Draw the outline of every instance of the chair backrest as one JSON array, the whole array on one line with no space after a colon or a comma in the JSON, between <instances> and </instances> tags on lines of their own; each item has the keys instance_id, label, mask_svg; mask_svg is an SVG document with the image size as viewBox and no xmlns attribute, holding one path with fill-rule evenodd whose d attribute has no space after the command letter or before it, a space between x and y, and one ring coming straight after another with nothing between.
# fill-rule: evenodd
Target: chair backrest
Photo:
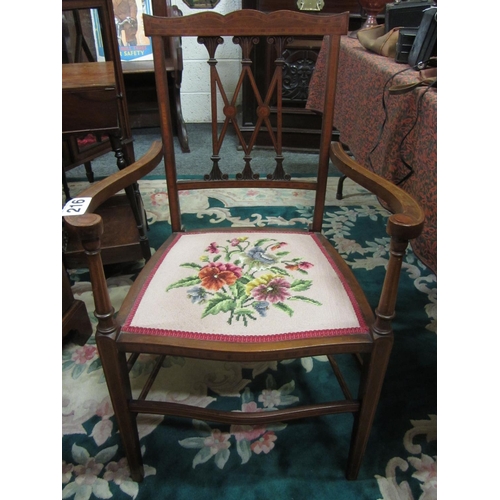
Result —
<instances>
[{"instance_id":1,"label":"chair backrest","mask_svg":"<svg viewBox=\"0 0 500 500\"><path fill-rule=\"evenodd\" d=\"M167 17L182 16L182 13L178 7L171 5L171 0L151 0L152 11L154 16L161 17ZM170 38L164 40L165 60L170 60L175 69L182 69L176 66L182 61L177 62L178 55L177 54L177 47L180 43L178 38Z\"/></svg>"},{"instance_id":2,"label":"chair backrest","mask_svg":"<svg viewBox=\"0 0 500 500\"><path fill-rule=\"evenodd\" d=\"M183 17L166 17L144 16L145 33L152 38L156 80L172 230L179 232L182 228L178 191L188 189L254 187L264 187L316 190L312 231L321 231L329 164L329 149L331 140L340 40L341 35L346 34L348 25L348 13L331 15L317 15L286 11L277 11L268 14L251 10L242 10L223 15L212 12L205 12ZM177 176L168 89L164 59L164 37L193 37L198 37L198 42L206 47L210 79L212 130L212 157L207 159L207 173L204 180L179 180ZM285 74L283 52L295 39L303 37L320 39L325 37L328 54L326 61L326 88L322 119L322 130L318 158L318 166L315 180L293 179L285 172L282 141L283 115L283 85ZM217 67L217 49L224 43L234 43L241 47L241 71L235 87L231 92L226 91ZM221 148L230 126L233 126L244 156L241 172L232 179L220 170ZM253 172L251 164L253 156L259 152L254 149L258 133L268 130L276 154L271 171L264 179ZM242 91L244 79L256 102L256 126L248 141L243 135L238 120L238 99ZM275 50L274 68L266 69L269 73L269 88L263 89L257 84L252 57L257 43L270 44ZM218 109L223 108L222 113L218 117ZM276 122L271 123L271 114ZM222 37L233 37L231 41ZM222 99L222 107L217 104Z\"/></svg>"}]
</instances>

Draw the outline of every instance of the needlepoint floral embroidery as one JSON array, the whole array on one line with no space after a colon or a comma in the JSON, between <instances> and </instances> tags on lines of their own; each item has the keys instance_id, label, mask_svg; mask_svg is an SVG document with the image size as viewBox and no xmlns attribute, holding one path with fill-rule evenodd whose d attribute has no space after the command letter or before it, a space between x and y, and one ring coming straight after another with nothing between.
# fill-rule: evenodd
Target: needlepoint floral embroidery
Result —
<instances>
[{"instance_id":1,"label":"needlepoint floral embroidery","mask_svg":"<svg viewBox=\"0 0 500 500\"><path fill-rule=\"evenodd\" d=\"M170 284L167 288L167 292L175 288L187 287L187 299L203 307L201 318L211 315L226 314L228 323L241 320L246 327L251 319L265 318L270 307L276 308L291 317L295 312L289 303L299 300L319 307L321 303L302 294L311 288L313 280L307 279L308 271L315 265L300 257L292 256L286 242L270 238L263 238L253 241L247 236L229 239L222 243L212 242L204 250L198 262L186 262L180 266L194 270L193 275Z\"/></svg>"}]
</instances>

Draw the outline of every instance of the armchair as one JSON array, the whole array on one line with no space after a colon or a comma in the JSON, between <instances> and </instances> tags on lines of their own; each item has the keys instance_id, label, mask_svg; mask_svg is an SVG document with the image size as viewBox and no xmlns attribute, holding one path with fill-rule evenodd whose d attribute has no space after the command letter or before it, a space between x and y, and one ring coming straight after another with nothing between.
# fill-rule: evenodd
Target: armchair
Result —
<instances>
[{"instance_id":1,"label":"armchair","mask_svg":"<svg viewBox=\"0 0 500 500\"><path fill-rule=\"evenodd\" d=\"M346 156L338 144L330 145L340 36L347 33L348 14L320 16L284 11L267 14L244 9L224 16L209 11L182 18L144 17L146 33L152 35L172 233L139 274L116 316L108 297L99 252L99 239L103 230L100 218L92 213L65 219L69 229L78 233L87 256L93 284L98 323L96 341L132 477L139 482L144 474L136 417L138 413L151 413L240 425L255 426L331 414L352 413L354 418L346 476L356 480L371 430L393 342L391 321L394 317L399 275L407 241L421 233L424 215L416 202L399 188L371 173ZM246 412L204 408L149 399L148 394L166 356L180 356L228 362L251 362L289 359L322 355L327 355L344 398L272 411ZM391 238L390 259L377 308L374 312L350 268L321 231L330 157L341 171L385 199L394 212L386 228ZM213 114L211 170L202 180L177 179L164 59L164 36L198 36L198 42L207 48ZM282 147L281 88L284 79L282 53L293 37L307 34L328 39L328 67L317 175L314 180L294 179L285 171L286 157ZM183 225L179 191L219 187L258 190L267 187L315 191L314 214L309 228L301 229L227 227L201 231ZM242 49L242 68L233 98L229 100L217 67L216 50L222 43L237 43ZM256 130L248 143L241 137L236 106L241 84L247 78L258 102ZM252 71L252 48L259 43L268 43L275 47L275 62L270 88L263 93L257 88ZM232 180L222 170L221 145L230 126L240 139L243 158L242 171ZM271 172L264 179L252 170L251 161L259 152L253 148L260 129L267 128L276 153ZM132 393L129 371L141 353L159 356L142 391ZM335 358L337 354L352 354L360 365L359 385L354 390L346 383ZM279 124L274 129L268 120L271 106L277 110ZM101 191L114 189L110 183Z\"/></svg>"}]
</instances>

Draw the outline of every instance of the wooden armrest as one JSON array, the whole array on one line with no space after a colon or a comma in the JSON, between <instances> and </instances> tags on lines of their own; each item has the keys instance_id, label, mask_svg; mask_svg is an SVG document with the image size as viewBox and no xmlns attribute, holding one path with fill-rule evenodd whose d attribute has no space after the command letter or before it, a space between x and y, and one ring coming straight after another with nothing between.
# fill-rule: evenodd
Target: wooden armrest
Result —
<instances>
[{"instance_id":1,"label":"wooden armrest","mask_svg":"<svg viewBox=\"0 0 500 500\"><path fill-rule=\"evenodd\" d=\"M85 214L81 215L64 217L65 224L69 230L78 234L81 241L98 239L102 233L102 221L99 215L92 213L104 202L123 189L131 185L146 175L156 167L161 161L163 154L162 145L161 141L154 141L149 150L138 160L132 164L100 181L93 184L78 195L78 197L90 197L91 201Z\"/></svg>"},{"instance_id":2,"label":"wooden armrest","mask_svg":"<svg viewBox=\"0 0 500 500\"><path fill-rule=\"evenodd\" d=\"M109 198L115 194L139 180L153 170L160 162L162 158L162 145L161 141L154 141L148 151L138 160L132 164L100 181L93 184L82 192L78 194L78 198L85 197L89 197L92 199L86 213L93 211ZM76 217L72 216L64 218L72 220Z\"/></svg>"},{"instance_id":3,"label":"wooden armrest","mask_svg":"<svg viewBox=\"0 0 500 500\"><path fill-rule=\"evenodd\" d=\"M413 239L420 235L424 224L424 213L420 206L411 195L391 182L372 172L361 165L348 155L343 149L341 144L337 142L332 142L330 150L330 156L333 163L342 173L373 193L386 203L390 211L393 212L389 219L387 227L387 231L389 235L405 240Z\"/></svg>"}]
</instances>

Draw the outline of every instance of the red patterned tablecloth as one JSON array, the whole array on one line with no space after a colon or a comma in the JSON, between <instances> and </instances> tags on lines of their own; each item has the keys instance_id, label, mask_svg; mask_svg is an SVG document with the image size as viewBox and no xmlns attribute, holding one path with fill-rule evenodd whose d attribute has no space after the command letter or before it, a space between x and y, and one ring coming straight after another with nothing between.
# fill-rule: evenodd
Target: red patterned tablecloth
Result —
<instances>
[{"instance_id":1,"label":"red patterned tablecloth","mask_svg":"<svg viewBox=\"0 0 500 500\"><path fill-rule=\"evenodd\" d=\"M400 186L415 198L425 211L426 219L422 235L411 243L414 252L431 270L437 272L437 89L433 87L420 87L402 95L389 95L387 88L393 85L405 84L418 81L419 73L405 64L397 63L392 59L369 52L360 45L359 41L344 36L341 42L337 92L335 106L334 126L340 133L340 141L348 146L358 162L385 178L397 183L413 172ZM315 71L310 82L308 108L317 110L321 108L324 88L323 67L323 51L320 51Z\"/></svg>"}]
</instances>

